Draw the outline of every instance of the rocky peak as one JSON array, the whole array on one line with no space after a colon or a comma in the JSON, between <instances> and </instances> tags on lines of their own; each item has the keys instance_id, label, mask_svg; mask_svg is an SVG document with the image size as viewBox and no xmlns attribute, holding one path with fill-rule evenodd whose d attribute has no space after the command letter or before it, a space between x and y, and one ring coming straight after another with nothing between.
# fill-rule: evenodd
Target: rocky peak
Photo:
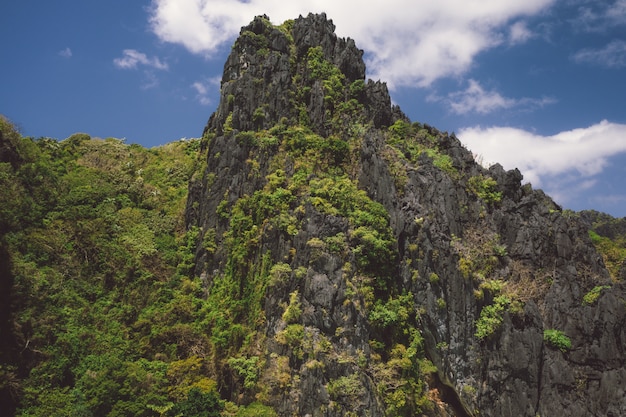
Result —
<instances>
[{"instance_id":1,"label":"rocky peak","mask_svg":"<svg viewBox=\"0 0 626 417\"><path fill-rule=\"evenodd\" d=\"M243 27L225 64L221 85L221 101L205 130L219 133L232 129L243 131L266 129L284 118L293 123L306 121L313 130L325 136L332 131L332 118L338 106L351 100L356 100L363 118L371 119L376 126L389 126L399 117L403 117L397 108L392 108L388 90L384 83L369 81L365 84L365 65L362 58L364 52L357 48L353 40L336 37L334 24L323 14L310 14L277 26L272 25L267 16L258 16L247 26Z\"/></svg>"},{"instance_id":2,"label":"rocky peak","mask_svg":"<svg viewBox=\"0 0 626 417\"><path fill-rule=\"evenodd\" d=\"M322 50L324 58L338 67L345 76L348 83L358 80L364 80L366 67L362 59L363 51L357 48L353 40L349 38L338 38L335 34L335 26L331 20L328 20L325 14L311 14L305 18L301 17L295 20L292 33L296 50L297 57L301 59L305 57L310 48L319 46Z\"/></svg>"},{"instance_id":3,"label":"rocky peak","mask_svg":"<svg viewBox=\"0 0 626 417\"><path fill-rule=\"evenodd\" d=\"M244 406L260 401L281 415L332 417L342 415L399 416L548 416L625 415L626 347L626 285L612 279L593 246L584 222L564 211L545 194L523 183L519 170L505 171L499 164L485 170L455 136L423 123L412 123L391 103L385 83L365 81L362 54L350 40L336 38L333 24L323 15L308 15L275 27L262 15L242 30L225 65L220 103L204 132L208 163L202 179L191 184L186 216L188 225L199 230L195 273L202 279L208 300L220 306L220 312L207 320L213 350L211 366L223 397ZM239 363L251 365L242 372Z\"/></svg>"}]
</instances>

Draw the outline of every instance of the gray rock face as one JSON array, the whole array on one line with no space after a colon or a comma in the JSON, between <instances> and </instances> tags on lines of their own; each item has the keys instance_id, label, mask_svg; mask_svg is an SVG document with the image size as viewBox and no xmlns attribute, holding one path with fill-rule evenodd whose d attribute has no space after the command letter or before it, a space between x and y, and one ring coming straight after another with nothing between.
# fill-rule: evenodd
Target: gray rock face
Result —
<instances>
[{"instance_id":1,"label":"gray rock face","mask_svg":"<svg viewBox=\"0 0 626 417\"><path fill-rule=\"evenodd\" d=\"M307 196L287 210L298 230L289 233L262 222L263 231L250 254L250 264L268 252L273 261L289 264L290 277L268 289L263 300L265 321L261 326L265 363L261 382L270 386L263 400L281 415L338 416L350 412L365 416L393 415L381 391L381 376L372 370L375 354L371 344L376 332L361 280L389 277L390 283L375 288L374 295L382 300L405 293L412 297L412 316L423 338L424 354L438 369L426 383L431 405L397 415L464 416L626 416L626 285L611 280L588 236L588 226L578 218L566 215L545 193L522 184L519 170L505 171L498 164L487 170L478 165L456 137L421 124L420 133L434 150L409 159L410 148L402 155L390 152L388 127L399 120L410 124L398 108L393 108L385 84L366 81L362 53L351 40L336 38L333 24L323 15L310 15L278 28L260 16L243 29L224 67L220 104L204 131L208 141L208 165L203 180L191 185L186 222L215 234L217 251L211 252L198 245L196 273L207 282L207 291L229 264L223 236L231 226L221 207L231 207L240 199L265 188L278 163L286 178L295 175L298 161L281 155L287 142L262 147L242 139L241 131L259 132L279 125L294 126L306 119L310 129L324 139L353 131L352 118L364 123L349 157L350 178L387 212L394 245L391 256L370 263L371 272L361 274L351 240L355 226L346 216L324 212ZM321 48L324 59L340 70L346 86L363 79L362 89L353 96L360 106L357 112L345 116L345 130L322 80L316 79L306 61L311 48ZM310 352L280 340L289 325L282 315L294 291L302 311L297 321ZM348 246L333 251L328 248L329 237L348 236ZM243 388L234 386L227 393L232 400L246 402ZM593 302L585 302L582 298L598 285L607 286ZM290 383L278 384L269 375L288 375ZM499 309L492 327L487 326L489 312ZM543 332L556 329L555 340Z\"/></svg>"},{"instance_id":2,"label":"gray rock face","mask_svg":"<svg viewBox=\"0 0 626 417\"><path fill-rule=\"evenodd\" d=\"M321 81L313 79L306 65L306 55L312 47L320 47L324 58L338 67L348 83L365 79L365 65L362 59L363 51L357 48L353 40L339 38L335 35L333 23L322 14L294 20L290 32L287 25L282 30L270 24L267 16L257 16L251 24L243 28L224 66L220 104L207 125L208 130L222 133L230 114L232 119L227 124L240 131L267 129L283 118L291 119L297 117L299 109L295 108L292 101L303 89L310 91L304 99L313 130L323 135L328 134L327 123L328 105L324 103ZM367 109L371 112L370 118L378 126L393 124L393 114L388 91L384 83L369 81L362 95L369 105Z\"/></svg>"}]
</instances>

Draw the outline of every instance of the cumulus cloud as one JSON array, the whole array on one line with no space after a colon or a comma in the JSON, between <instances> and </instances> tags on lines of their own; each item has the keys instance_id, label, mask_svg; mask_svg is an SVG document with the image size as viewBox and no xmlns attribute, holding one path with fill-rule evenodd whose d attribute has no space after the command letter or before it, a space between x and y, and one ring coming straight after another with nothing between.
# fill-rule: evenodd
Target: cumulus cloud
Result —
<instances>
[{"instance_id":1,"label":"cumulus cloud","mask_svg":"<svg viewBox=\"0 0 626 417\"><path fill-rule=\"evenodd\" d=\"M58 55L65 58L71 58L72 56L72 52L70 48L68 47L66 47L66 48L58 52Z\"/></svg>"},{"instance_id":2,"label":"cumulus cloud","mask_svg":"<svg viewBox=\"0 0 626 417\"><path fill-rule=\"evenodd\" d=\"M621 68L626 67L626 41L620 40L614 40L602 48L598 49L588 48L577 52L573 57L574 61L581 63L589 63L603 66L611 68Z\"/></svg>"},{"instance_id":3,"label":"cumulus cloud","mask_svg":"<svg viewBox=\"0 0 626 417\"><path fill-rule=\"evenodd\" d=\"M507 127L473 127L462 129L458 135L460 139L473 153L489 163L499 162L507 169L519 168L526 180L537 186L553 184L549 188L560 189L555 184L562 181L592 186L593 177L601 173L609 164L609 158L626 151L626 125L613 123L604 120L591 126L562 132L551 136L543 136L520 129Z\"/></svg>"},{"instance_id":4,"label":"cumulus cloud","mask_svg":"<svg viewBox=\"0 0 626 417\"><path fill-rule=\"evenodd\" d=\"M168 70L168 64L160 60L156 57L149 58L146 54L140 52L134 49L124 49L122 58L115 58L113 61L115 66L122 69L136 69L140 65L160 70Z\"/></svg>"},{"instance_id":5,"label":"cumulus cloud","mask_svg":"<svg viewBox=\"0 0 626 417\"><path fill-rule=\"evenodd\" d=\"M153 0L150 10L150 22L153 32L163 41L184 45L191 52L208 56L221 46L232 41L242 26L250 22L255 15L266 14L276 23L312 12L325 12L335 23L339 36L351 36L365 52L370 77L383 79L392 86L407 85L427 86L439 78L461 74L469 69L476 55L482 51L505 42L507 38L521 42L528 36L523 24L511 22L527 16L533 16L552 4L557 0L511 0L507 1L461 0L390 0L365 4L361 1L311 0L288 2L280 0Z\"/></svg>"},{"instance_id":6,"label":"cumulus cloud","mask_svg":"<svg viewBox=\"0 0 626 417\"><path fill-rule=\"evenodd\" d=\"M429 101L438 101L445 102L454 113L459 114L477 113L482 114L487 114L499 110L514 108L514 107L526 110L545 106L543 105L554 103L554 99L545 97L540 99L528 98L512 98L506 97L494 90L486 90L477 80L469 79L467 89L451 93L445 98L436 96L429 97Z\"/></svg>"}]
</instances>

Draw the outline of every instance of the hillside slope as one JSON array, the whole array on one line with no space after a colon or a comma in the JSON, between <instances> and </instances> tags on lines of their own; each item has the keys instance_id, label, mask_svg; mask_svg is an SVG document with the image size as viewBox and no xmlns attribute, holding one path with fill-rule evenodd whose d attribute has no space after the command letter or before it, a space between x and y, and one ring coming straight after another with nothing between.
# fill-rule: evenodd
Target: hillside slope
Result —
<instances>
[{"instance_id":1,"label":"hillside slope","mask_svg":"<svg viewBox=\"0 0 626 417\"><path fill-rule=\"evenodd\" d=\"M610 277L580 218L566 214L544 193L522 184L519 171L504 171L498 164L487 170L479 166L455 136L420 123L411 123L390 101L385 84L364 80L365 66L353 41L335 37L333 24L323 15L308 15L275 27L263 15L243 29L224 67L220 104L204 131L208 154L205 176L191 186L186 221L200 230L196 270L205 287L207 300L216 307L210 322L212 359L222 396L238 403L263 402L282 415L339 416L445 415L474 416L623 415L626 411L624 390L626 334L622 325L626 316L624 283Z\"/></svg>"},{"instance_id":2,"label":"hillside slope","mask_svg":"<svg viewBox=\"0 0 626 417\"><path fill-rule=\"evenodd\" d=\"M188 393L195 387L213 388L214 384L203 367L197 351L205 336L195 323L202 293L199 282L190 280L194 230L186 231L183 217L189 180L204 165L199 140L174 142L158 148L148 149L112 138L94 140L85 134L76 134L62 141L25 138L7 121L0 117L0 331L0 416L158 416L167 411L179 411L188 405ZM211 389L201 400L220 398Z\"/></svg>"}]
</instances>

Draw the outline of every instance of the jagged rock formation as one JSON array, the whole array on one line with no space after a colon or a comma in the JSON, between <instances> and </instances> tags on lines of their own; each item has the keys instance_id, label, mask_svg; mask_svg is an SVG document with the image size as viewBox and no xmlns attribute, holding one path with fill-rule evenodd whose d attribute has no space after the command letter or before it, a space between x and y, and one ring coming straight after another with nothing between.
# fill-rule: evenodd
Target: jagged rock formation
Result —
<instances>
[{"instance_id":1,"label":"jagged rock formation","mask_svg":"<svg viewBox=\"0 0 626 417\"><path fill-rule=\"evenodd\" d=\"M221 99L218 108L209 121L207 129L221 134L227 119L231 114L230 126L240 131L267 129L284 117L292 120L302 110L293 106L294 97L301 94L312 129L323 136L328 133L328 105L324 101L324 85L318 74L313 74L303 66L307 61L307 55L312 47L319 47L324 59L336 66L345 77L346 84L365 79L365 66L362 60L363 51L359 50L351 39L347 40L335 37L333 23L321 15L293 21L293 27L285 26L278 28L267 24L268 16L258 16L249 26L242 29L241 34L225 64L222 80ZM358 95L358 99L367 104L368 118L376 126L391 125L395 109L391 109L389 93L384 84L370 81Z\"/></svg>"},{"instance_id":2,"label":"jagged rock formation","mask_svg":"<svg viewBox=\"0 0 626 417\"><path fill-rule=\"evenodd\" d=\"M365 80L365 67L354 41L336 38L333 24L323 15L308 15L275 27L263 15L243 29L224 67L220 104L203 133L208 156L204 177L191 185L186 222L201 229L196 259L196 274L204 280L207 296L223 304L224 317L215 318L210 329L214 342L213 363L222 395L238 403L263 402L282 416L396 415L463 416L626 416L626 307L624 283L611 280L580 219L566 214L545 194L521 183L521 174L496 165L487 170L478 165L455 136L418 123L411 124L398 108L392 107L385 84ZM252 363L254 371L245 375L234 363Z\"/></svg>"}]
</instances>

